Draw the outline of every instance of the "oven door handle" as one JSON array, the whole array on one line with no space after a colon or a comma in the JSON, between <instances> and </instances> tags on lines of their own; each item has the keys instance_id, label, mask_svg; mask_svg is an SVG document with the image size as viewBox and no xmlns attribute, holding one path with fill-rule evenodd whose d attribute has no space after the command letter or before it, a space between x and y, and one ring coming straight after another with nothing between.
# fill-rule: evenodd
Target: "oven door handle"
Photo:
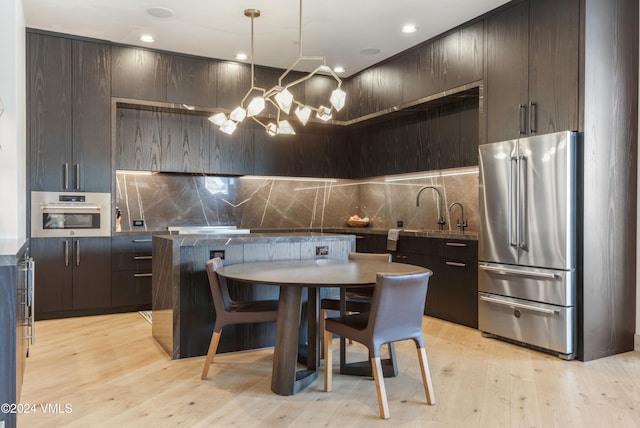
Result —
<instances>
[{"instance_id":1,"label":"oven door handle","mask_svg":"<svg viewBox=\"0 0 640 428\"><path fill-rule=\"evenodd\" d=\"M44 213L49 212L57 212L80 211L87 211L91 210L100 211L101 207L98 205L90 204L92 205L66 205L62 206L54 205L56 206L50 205L46 205L42 206L42 210Z\"/></svg>"},{"instance_id":2,"label":"oven door handle","mask_svg":"<svg viewBox=\"0 0 640 428\"><path fill-rule=\"evenodd\" d=\"M517 303L510 301L497 298L484 296L480 296L480 299L487 302L510 307L516 309L522 309L545 314L550 315L555 315L559 313L559 311L544 308L540 308L535 306L519 303Z\"/></svg>"},{"instance_id":3,"label":"oven door handle","mask_svg":"<svg viewBox=\"0 0 640 428\"><path fill-rule=\"evenodd\" d=\"M478 266L482 270L499 273L506 274L511 274L525 276L530 276L547 279L561 279L560 275L552 273L546 273L531 271L529 270L513 269L501 267L496 267L482 264Z\"/></svg>"}]
</instances>

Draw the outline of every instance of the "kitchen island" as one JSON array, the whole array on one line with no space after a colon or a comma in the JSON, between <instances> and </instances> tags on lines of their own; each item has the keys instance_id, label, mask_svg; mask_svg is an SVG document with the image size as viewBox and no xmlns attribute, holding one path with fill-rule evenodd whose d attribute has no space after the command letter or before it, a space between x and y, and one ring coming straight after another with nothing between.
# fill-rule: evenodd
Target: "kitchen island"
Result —
<instances>
[{"instance_id":1,"label":"kitchen island","mask_svg":"<svg viewBox=\"0 0 640 428\"><path fill-rule=\"evenodd\" d=\"M152 246L153 259L152 270L152 307L153 313L152 336L173 359L205 355L208 347L215 320L215 313L205 269L205 261L213 257L221 257L225 265L249 262L284 260L305 260L321 258L332 259L347 259L349 252L356 250L355 236L323 233L254 233L243 235L154 235ZM273 346L275 337L275 324L266 323L230 326L225 328L217 352L225 352ZM240 300L261 299L278 299L278 287L255 284L249 285L229 282L230 297Z\"/></svg>"}]
</instances>

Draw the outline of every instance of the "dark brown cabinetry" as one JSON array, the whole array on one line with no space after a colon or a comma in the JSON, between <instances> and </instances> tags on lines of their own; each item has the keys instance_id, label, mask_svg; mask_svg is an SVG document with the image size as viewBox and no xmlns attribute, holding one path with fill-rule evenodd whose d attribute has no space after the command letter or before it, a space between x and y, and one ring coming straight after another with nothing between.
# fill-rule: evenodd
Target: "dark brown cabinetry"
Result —
<instances>
[{"instance_id":1,"label":"dark brown cabinetry","mask_svg":"<svg viewBox=\"0 0 640 428\"><path fill-rule=\"evenodd\" d=\"M97 313L111 306L111 238L36 238L31 240L32 257L36 260L35 286L36 306L36 319L44 319Z\"/></svg>"},{"instance_id":2,"label":"dark brown cabinetry","mask_svg":"<svg viewBox=\"0 0 640 428\"><path fill-rule=\"evenodd\" d=\"M28 70L29 126L31 190L59 190L109 192L111 184L111 101L110 50L109 45L68 39L41 34L28 33Z\"/></svg>"},{"instance_id":3,"label":"dark brown cabinetry","mask_svg":"<svg viewBox=\"0 0 640 428\"><path fill-rule=\"evenodd\" d=\"M574 130L578 127L579 26L579 0L537 0L521 2L486 19L486 94L487 142L501 141L525 135L550 133L569 129Z\"/></svg>"},{"instance_id":4,"label":"dark brown cabinetry","mask_svg":"<svg viewBox=\"0 0 640 428\"><path fill-rule=\"evenodd\" d=\"M112 96L114 97L165 102L167 98L167 58L165 54L140 48L112 46Z\"/></svg>"},{"instance_id":5,"label":"dark brown cabinetry","mask_svg":"<svg viewBox=\"0 0 640 428\"><path fill-rule=\"evenodd\" d=\"M413 112L402 112L360 124L351 125L348 130L350 142L350 161L353 177L358 178L477 165L478 128L479 118L479 104L476 91L471 94L469 98Z\"/></svg>"},{"instance_id":6,"label":"dark brown cabinetry","mask_svg":"<svg viewBox=\"0 0 640 428\"><path fill-rule=\"evenodd\" d=\"M477 241L473 240L401 236L397 243L396 251L388 251L386 235L361 233L357 235L356 248L358 252L391 253L395 262L412 264L425 267L433 271L433 275L429 280L425 310L425 314L468 326L476 329L478 323L477 300Z\"/></svg>"},{"instance_id":7,"label":"dark brown cabinetry","mask_svg":"<svg viewBox=\"0 0 640 428\"><path fill-rule=\"evenodd\" d=\"M478 327L477 290L477 241L441 239L439 243L441 248L441 255L438 267L438 272L441 276L441 286L439 290L438 306L434 315L438 317L474 328Z\"/></svg>"},{"instance_id":8,"label":"dark brown cabinetry","mask_svg":"<svg viewBox=\"0 0 640 428\"><path fill-rule=\"evenodd\" d=\"M118 107L117 111L115 157L115 169L173 172L209 172L209 137L211 132L210 125L206 117L185 112L167 112L155 107L143 108L134 108Z\"/></svg>"},{"instance_id":9,"label":"dark brown cabinetry","mask_svg":"<svg viewBox=\"0 0 640 428\"><path fill-rule=\"evenodd\" d=\"M28 244L24 244L21 249L15 248L16 252L9 254L0 254L0 316L2 320L0 324L0 349L2 349L2 358L0 358L0 403L21 403L20 397L29 344L28 336L31 332L27 326L29 309L26 304L27 296L25 272L21 272L18 266L24 258L28 256ZM4 409L0 414L0 427L13 428L17 427L16 413Z\"/></svg>"},{"instance_id":10,"label":"dark brown cabinetry","mask_svg":"<svg viewBox=\"0 0 640 428\"><path fill-rule=\"evenodd\" d=\"M167 55L167 102L171 103L186 104L190 106L195 106L214 107L216 104L216 98L215 85L217 81L217 63L205 59L175 55Z\"/></svg>"},{"instance_id":11,"label":"dark brown cabinetry","mask_svg":"<svg viewBox=\"0 0 640 428\"><path fill-rule=\"evenodd\" d=\"M151 308L152 284L152 236L121 236L111 238L112 264L111 291L111 303L113 308L130 308L134 310L147 310Z\"/></svg>"},{"instance_id":12,"label":"dark brown cabinetry","mask_svg":"<svg viewBox=\"0 0 640 428\"><path fill-rule=\"evenodd\" d=\"M377 65L358 74L348 81L347 85L349 96L347 100L349 118L354 119L378 112L467 84L479 81L483 79L484 33L484 23L480 21L463 28L452 31L440 37L417 46L390 60Z\"/></svg>"}]
</instances>

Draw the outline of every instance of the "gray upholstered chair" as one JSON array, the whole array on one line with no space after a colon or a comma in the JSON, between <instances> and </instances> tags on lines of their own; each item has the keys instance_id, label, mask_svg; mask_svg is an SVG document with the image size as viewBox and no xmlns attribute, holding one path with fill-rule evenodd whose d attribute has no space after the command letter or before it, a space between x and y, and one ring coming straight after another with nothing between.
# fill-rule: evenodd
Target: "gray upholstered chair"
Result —
<instances>
[{"instance_id":1,"label":"gray upholstered chair","mask_svg":"<svg viewBox=\"0 0 640 428\"><path fill-rule=\"evenodd\" d=\"M357 313L368 312L370 309L374 287L352 287L345 290L346 299L345 304L347 313ZM340 299L328 297L321 299L320 305L320 329L322 336L324 333L324 320L326 319L328 310L340 311ZM350 252L348 256L349 260L373 260L390 263L392 262L392 255L388 253L366 253ZM397 377L397 365L395 355L395 350L393 344L389 344L389 356L388 363L391 370L390 374Z\"/></svg>"},{"instance_id":2,"label":"gray upholstered chair","mask_svg":"<svg viewBox=\"0 0 640 428\"><path fill-rule=\"evenodd\" d=\"M218 258L209 259L205 264L216 314L216 318L213 332L201 377L203 379L207 378L209 368L215 356L221 334L223 329L226 325L235 324L270 322L275 322L277 319L278 300L246 301L235 301L230 298L226 282L224 278L219 277L216 271L223 266L222 260Z\"/></svg>"},{"instance_id":3,"label":"gray upholstered chair","mask_svg":"<svg viewBox=\"0 0 640 428\"><path fill-rule=\"evenodd\" d=\"M373 294L373 287L354 287L346 289L346 303L348 312L365 312L369 310L371 298ZM349 260L375 260L390 263L392 262L392 255L387 253L363 253L351 252L348 256ZM340 300L333 298L323 298L321 301L321 318L325 318L327 310L340 310Z\"/></svg>"},{"instance_id":4,"label":"gray upholstered chair","mask_svg":"<svg viewBox=\"0 0 640 428\"><path fill-rule=\"evenodd\" d=\"M429 272L403 275L377 274L377 279L369 313L361 313L326 319L324 336L325 374L325 391L330 391L332 387L332 333L349 338L364 345L368 348L373 370L373 376L375 381L381 418L389 419L389 411L380 358L380 349L382 344L411 339L416 344L424 388L428 404L436 404L422 335L422 321L430 271Z\"/></svg>"}]
</instances>

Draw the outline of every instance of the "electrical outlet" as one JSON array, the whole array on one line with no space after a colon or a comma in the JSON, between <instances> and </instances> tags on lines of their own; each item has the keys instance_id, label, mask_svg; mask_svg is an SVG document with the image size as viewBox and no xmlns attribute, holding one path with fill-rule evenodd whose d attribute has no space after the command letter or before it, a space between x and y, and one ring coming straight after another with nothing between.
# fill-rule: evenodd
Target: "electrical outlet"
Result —
<instances>
[{"instance_id":1,"label":"electrical outlet","mask_svg":"<svg viewBox=\"0 0 640 428\"><path fill-rule=\"evenodd\" d=\"M403 228L403 221L401 220L397 220L397 227L401 228L402 226Z\"/></svg>"},{"instance_id":2,"label":"electrical outlet","mask_svg":"<svg viewBox=\"0 0 640 428\"><path fill-rule=\"evenodd\" d=\"M210 250L210 259L216 258L217 257L223 260L225 259L225 250Z\"/></svg>"},{"instance_id":3,"label":"electrical outlet","mask_svg":"<svg viewBox=\"0 0 640 428\"><path fill-rule=\"evenodd\" d=\"M329 254L329 250L328 246L317 246L316 249L316 256L328 256Z\"/></svg>"},{"instance_id":4,"label":"electrical outlet","mask_svg":"<svg viewBox=\"0 0 640 428\"><path fill-rule=\"evenodd\" d=\"M132 222L134 227L143 227L144 225L144 220L140 219L134 219Z\"/></svg>"}]
</instances>

